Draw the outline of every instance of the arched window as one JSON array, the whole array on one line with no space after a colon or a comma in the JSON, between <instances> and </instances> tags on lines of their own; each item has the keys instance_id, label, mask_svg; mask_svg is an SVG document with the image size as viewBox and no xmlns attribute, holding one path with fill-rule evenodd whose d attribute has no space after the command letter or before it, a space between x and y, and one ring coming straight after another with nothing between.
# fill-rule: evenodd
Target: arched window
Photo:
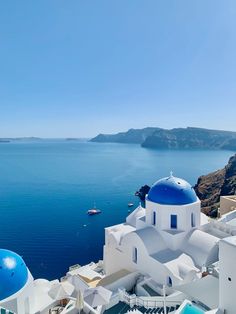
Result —
<instances>
[{"instance_id":1,"label":"arched window","mask_svg":"<svg viewBox=\"0 0 236 314\"><path fill-rule=\"evenodd\" d=\"M171 277L168 277L168 286L172 287L170 286L172 286L172 281Z\"/></svg>"},{"instance_id":2,"label":"arched window","mask_svg":"<svg viewBox=\"0 0 236 314\"><path fill-rule=\"evenodd\" d=\"M133 247L133 258L132 258L134 263L137 263L138 254L137 249L136 247Z\"/></svg>"},{"instance_id":3,"label":"arched window","mask_svg":"<svg viewBox=\"0 0 236 314\"><path fill-rule=\"evenodd\" d=\"M195 214L193 213L191 213L191 227L195 227L196 225L195 218Z\"/></svg>"},{"instance_id":4,"label":"arched window","mask_svg":"<svg viewBox=\"0 0 236 314\"><path fill-rule=\"evenodd\" d=\"M156 223L156 213L157 212L153 211L152 223L155 227Z\"/></svg>"},{"instance_id":5,"label":"arched window","mask_svg":"<svg viewBox=\"0 0 236 314\"><path fill-rule=\"evenodd\" d=\"M170 225L171 229L177 229L177 215L173 214L171 214L170 218L171 222L170 220Z\"/></svg>"}]
</instances>

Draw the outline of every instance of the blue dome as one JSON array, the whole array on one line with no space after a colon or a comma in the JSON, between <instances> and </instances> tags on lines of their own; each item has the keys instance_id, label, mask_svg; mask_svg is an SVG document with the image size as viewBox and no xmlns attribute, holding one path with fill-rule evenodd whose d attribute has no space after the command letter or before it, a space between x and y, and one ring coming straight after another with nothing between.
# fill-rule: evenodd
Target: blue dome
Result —
<instances>
[{"instance_id":1,"label":"blue dome","mask_svg":"<svg viewBox=\"0 0 236 314\"><path fill-rule=\"evenodd\" d=\"M148 194L147 199L153 202L164 205L184 205L193 203L198 200L197 196L193 188L189 183L182 179L174 177L175 176L171 176L166 178L161 179L154 184L151 188Z\"/></svg>"},{"instance_id":2,"label":"blue dome","mask_svg":"<svg viewBox=\"0 0 236 314\"><path fill-rule=\"evenodd\" d=\"M0 249L0 300L7 298L19 291L26 284L28 277L28 270L23 260L20 256L13 252L5 249Z\"/></svg>"}]
</instances>

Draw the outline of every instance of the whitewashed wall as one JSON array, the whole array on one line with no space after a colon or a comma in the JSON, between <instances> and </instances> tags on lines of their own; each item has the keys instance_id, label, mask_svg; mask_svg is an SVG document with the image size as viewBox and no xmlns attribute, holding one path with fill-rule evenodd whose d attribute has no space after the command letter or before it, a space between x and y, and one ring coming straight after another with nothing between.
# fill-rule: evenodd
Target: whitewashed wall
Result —
<instances>
[{"instance_id":1,"label":"whitewashed wall","mask_svg":"<svg viewBox=\"0 0 236 314\"><path fill-rule=\"evenodd\" d=\"M220 264L219 263L220 270L219 283L220 305L220 309L228 314L235 314L236 308L236 300L235 296L236 286L236 269L235 265L236 257L236 237L231 237L230 239L228 238L225 240L220 241L219 248L219 252Z\"/></svg>"}]
</instances>

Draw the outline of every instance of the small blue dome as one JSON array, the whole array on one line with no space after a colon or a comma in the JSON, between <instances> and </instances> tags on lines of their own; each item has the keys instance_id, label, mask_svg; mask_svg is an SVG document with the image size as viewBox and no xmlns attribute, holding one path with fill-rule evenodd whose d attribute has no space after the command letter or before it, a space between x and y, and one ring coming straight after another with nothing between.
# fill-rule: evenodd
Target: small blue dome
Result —
<instances>
[{"instance_id":1,"label":"small blue dome","mask_svg":"<svg viewBox=\"0 0 236 314\"><path fill-rule=\"evenodd\" d=\"M7 298L19 291L26 283L28 279L28 270L23 260L20 256L13 252L5 249L0 249L0 300Z\"/></svg>"},{"instance_id":2,"label":"small blue dome","mask_svg":"<svg viewBox=\"0 0 236 314\"><path fill-rule=\"evenodd\" d=\"M151 188L148 194L147 199L153 202L164 205L184 205L193 203L198 200L197 196L193 188L189 183L182 179L172 176L165 178L161 179L154 184Z\"/></svg>"}]
</instances>

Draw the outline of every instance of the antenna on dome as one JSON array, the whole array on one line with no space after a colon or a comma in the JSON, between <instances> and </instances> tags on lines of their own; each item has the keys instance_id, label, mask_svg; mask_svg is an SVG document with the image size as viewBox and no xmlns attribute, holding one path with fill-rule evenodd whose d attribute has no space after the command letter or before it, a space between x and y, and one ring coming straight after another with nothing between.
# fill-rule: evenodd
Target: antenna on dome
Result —
<instances>
[{"instance_id":1,"label":"antenna on dome","mask_svg":"<svg viewBox=\"0 0 236 314\"><path fill-rule=\"evenodd\" d=\"M173 177L173 171L170 171L170 177Z\"/></svg>"}]
</instances>

